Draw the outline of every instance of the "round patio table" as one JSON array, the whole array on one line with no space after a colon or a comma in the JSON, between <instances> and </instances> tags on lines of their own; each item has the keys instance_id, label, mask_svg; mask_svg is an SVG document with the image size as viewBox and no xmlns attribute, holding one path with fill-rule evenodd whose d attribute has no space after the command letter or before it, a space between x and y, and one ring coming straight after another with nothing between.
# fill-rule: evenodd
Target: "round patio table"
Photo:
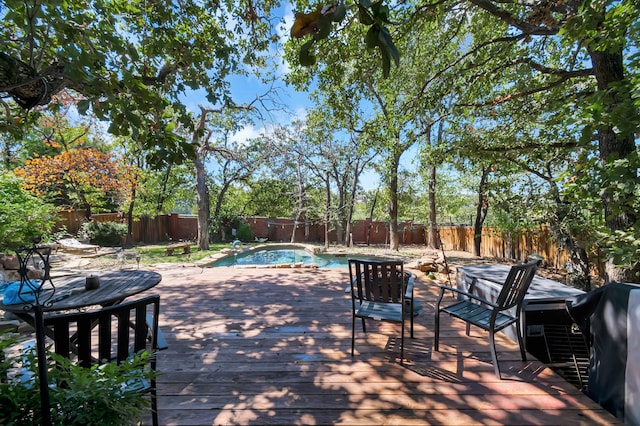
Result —
<instances>
[{"instance_id":1,"label":"round patio table","mask_svg":"<svg viewBox=\"0 0 640 426\"><path fill-rule=\"evenodd\" d=\"M55 288L51 306L43 306L43 312L71 310L93 306L110 306L120 303L127 298L145 291L155 286L161 281L162 277L159 273L145 270L121 270L92 273L91 275L99 277L100 288L89 290L85 289L86 278L89 274L85 275L66 276L52 278L52 282ZM33 316L30 310L31 306L26 304L14 304L6 305L0 302L0 310L12 312L25 321L33 325ZM47 299L46 294L43 299Z\"/></svg>"}]
</instances>

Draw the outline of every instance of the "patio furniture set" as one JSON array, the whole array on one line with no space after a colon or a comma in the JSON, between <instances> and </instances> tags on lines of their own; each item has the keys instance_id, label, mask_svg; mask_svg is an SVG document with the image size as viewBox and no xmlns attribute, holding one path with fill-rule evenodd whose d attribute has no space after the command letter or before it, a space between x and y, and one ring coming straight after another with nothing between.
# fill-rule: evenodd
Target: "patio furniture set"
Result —
<instances>
[{"instance_id":1,"label":"patio furniture set","mask_svg":"<svg viewBox=\"0 0 640 426\"><path fill-rule=\"evenodd\" d=\"M0 309L11 313L35 329L40 381L40 395L42 403L42 424L46 426L51 424L45 354L45 336L51 339L56 354L73 359L85 368L97 363L110 362L120 363L142 350L158 351L167 347L164 337L158 327L160 296L154 295L131 301L124 301L129 297L145 292L158 284L162 277L156 272L141 270L125 270L106 272L99 275L59 277L54 284L50 276L49 257L52 247L34 247L17 252L21 280L4 287L4 296ZM136 390L151 393L152 418L154 425L158 425L155 375L149 383L135 384L123 382L123 386L136 386ZM153 371L156 367L156 357L151 355L149 365ZM102 307L96 310L84 310L95 306Z\"/></svg>"}]
</instances>

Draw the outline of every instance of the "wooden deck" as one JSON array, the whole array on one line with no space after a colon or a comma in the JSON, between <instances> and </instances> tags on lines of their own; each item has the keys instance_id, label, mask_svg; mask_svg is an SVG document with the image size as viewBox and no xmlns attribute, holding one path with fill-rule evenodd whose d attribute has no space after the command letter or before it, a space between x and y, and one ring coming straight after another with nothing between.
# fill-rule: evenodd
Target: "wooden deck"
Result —
<instances>
[{"instance_id":1,"label":"wooden deck","mask_svg":"<svg viewBox=\"0 0 640 426\"><path fill-rule=\"evenodd\" d=\"M351 317L349 296L344 292L347 281L347 270L254 269L213 268L203 269L195 267L159 270L164 280L153 290L161 295L160 325L170 348L159 353L158 368L163 372L158 383L159 418L162 425L272 424L303 425L354 424L362 425L473 424L543 424L547 425L608 424L620 423L594 402L535 359L521 362L516 344L500 334L497 344L504 380L496 380L490 358L487 333L475 329L471 338L464 336L464 323L442 316L440 353L433 353L433 314L437 285L423 278L417 279L416 294L426 311L416 319L414 340L406 338L405 365L399 365L399 326L370 322L366 336L357 323L356 356L350 357Z\"/></svg>"}]
</instances>

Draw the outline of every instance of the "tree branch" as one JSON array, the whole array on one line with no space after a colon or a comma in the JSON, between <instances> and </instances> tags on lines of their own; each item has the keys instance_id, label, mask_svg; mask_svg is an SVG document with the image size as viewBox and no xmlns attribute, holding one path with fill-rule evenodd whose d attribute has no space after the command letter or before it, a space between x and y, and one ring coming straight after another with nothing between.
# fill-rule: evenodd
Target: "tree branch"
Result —
<instances>
[{"instance_id":1,"label":"tree branch","mask_svg":"<svg viewBox=\"0 0 640 426\"><path fill-rule=\"evenodd\" d=\"M539 72L545 74L559 75L564 76L570 79L571 78L589 76L594 74L593 68L588 68L577 70L573 70L571 71L553 68L548 67L538 63L533 60L534 59L526 58L521 61L531 66L530 67Z\"/></svg>"},{"instance_id":2,"label":"tree branch","mask_svg":"<svg viewBox=\"0 0 640 426\"><path fill-rule=\"evenodd\" d=\"M496 38L480 44L472 48L471 50L457 58L456 60L439 71L433 76L429 79L424 82L421 89L421 93L425 92L429 84L440 77L443 74L463 61L470 56L475 54L483 48L493 44L500 43L509 43L517 41L526 38L527 35L523 34L518 35Z\"/></svg>"},{"instance_id":3,"label":"tree branch","mask_svg":"<svg viewBox=\"0 0 640 426\"><path fill-rule=\"evenodd\" d=\"M546 91L559 86L571 78L564 76L545 85L544 85L525 91L507 95L500 97L496 97L489 101L480 103L462 103L456 105L459 107L483 107L503 104L511 100L525 98L534 94Z\"/></svg>"},{"instance_id":4,"label":"tree branch","mask_svg":"<svg viewBox=\"0 0 640 426\"><path fill-rule=\"evenodd\" d=\"M559 26L545 26L535 25L517 18L509 12L496 6L496 5L489 0L469 0L471 3L512 26L519 29L528 35L553 35L557 34L559 30Z\"/></svg>"}]
</instances>

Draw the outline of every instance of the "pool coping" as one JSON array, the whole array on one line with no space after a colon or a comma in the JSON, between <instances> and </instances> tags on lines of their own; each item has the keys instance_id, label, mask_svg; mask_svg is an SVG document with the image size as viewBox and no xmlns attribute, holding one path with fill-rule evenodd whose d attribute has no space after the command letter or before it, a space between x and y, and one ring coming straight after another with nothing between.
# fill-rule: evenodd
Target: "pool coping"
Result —
<instances>
[{"instance_id":1,"label":"pool coping","mask_svg":"<svg viewBox=\"0 0 640 426\"><path fill-rule=\"evenodd\" d=\"M237 255L265 249L303 249L314 255L327 255L341 257L357 258L366 256L368 258L382 258L382 256L377 256L361 253L362 254L341 252L336 253L326 250L322 247L315 245L300 243L289 243L272 242L253 245L246 247L244 243L242 249L235 249L232 247L222 250L218 253L201 260L198 263L202 266L213 267L211 264L221 259ZM239 269L279 269L293 268L300 269L322 269L316 264L306 264L300 263L287 263L268 265L243 265L221 266L214 267L225 267ZM383 258L391 258L395 256L388 255Z\"/></svg>"}]
</instances>

